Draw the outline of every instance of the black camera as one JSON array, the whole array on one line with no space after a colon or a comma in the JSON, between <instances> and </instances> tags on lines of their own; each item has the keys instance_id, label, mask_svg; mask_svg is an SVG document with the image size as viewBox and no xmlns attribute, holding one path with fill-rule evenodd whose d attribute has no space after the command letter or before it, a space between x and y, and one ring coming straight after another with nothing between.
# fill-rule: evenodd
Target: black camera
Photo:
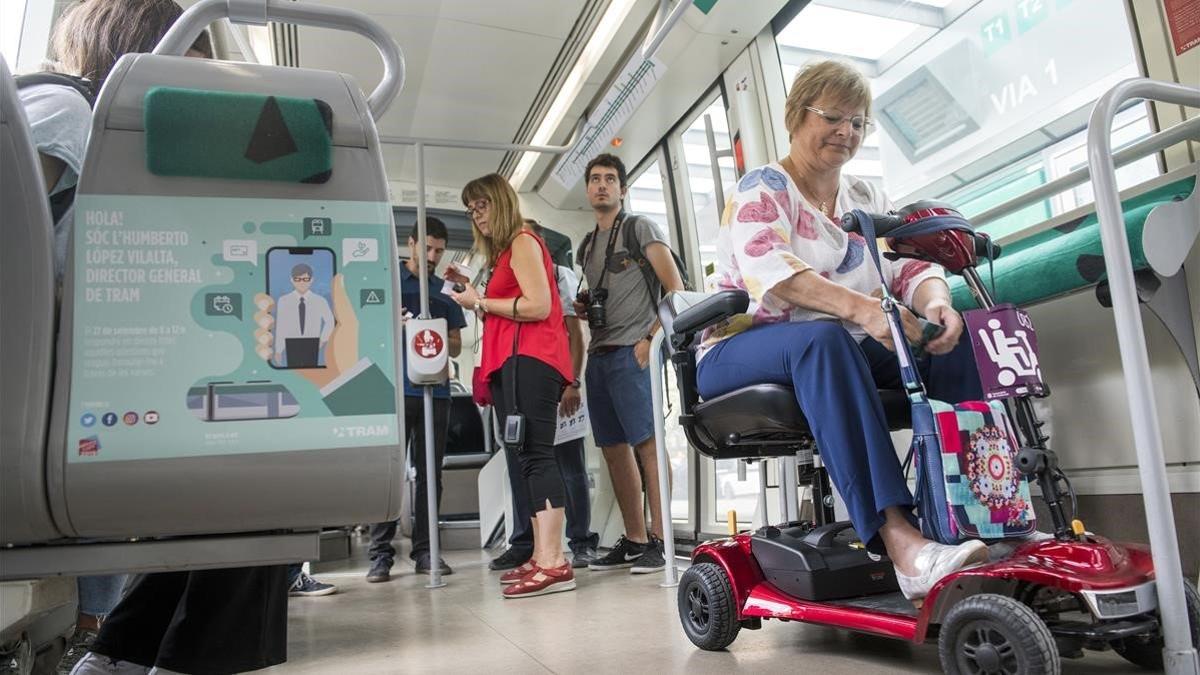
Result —
<instances>
[{"instance_id":1,"label":"black camera","mask_svg":"<svg viewBox=\"0 0 1200 675\"><path fill-rule=\"evenodd\" d=\"M608 291L604 288L598 288L580 291L577 296L577 301L586 306L587 320L591 328L604 328L607 324L607 314L606 303L608 296Z\"/></svg>"}]
</instances>

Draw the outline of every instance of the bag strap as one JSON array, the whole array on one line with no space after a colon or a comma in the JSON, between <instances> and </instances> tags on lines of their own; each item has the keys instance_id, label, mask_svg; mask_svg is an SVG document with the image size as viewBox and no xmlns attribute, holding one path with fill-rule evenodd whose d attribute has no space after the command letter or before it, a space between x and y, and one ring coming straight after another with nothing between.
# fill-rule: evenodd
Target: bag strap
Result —
<instances>
[{"instance_id":1,"label":"bag strap","mask_svg":"<svg viewBox=\"0 0 1200 675\"><path fill-rule=\"evenodd\" d=\"M896 354L900 363L902 381L906 390L910 396L920 395L923 399L926 394L910 348L904 333L900 316L900 305L893 296L882 269L875 228L872 217L860 209L854 209L846 216L853 219L865 240L866 247L879 276L882 295L881 306L890 326Z\"/></svg>"}]
</instances>

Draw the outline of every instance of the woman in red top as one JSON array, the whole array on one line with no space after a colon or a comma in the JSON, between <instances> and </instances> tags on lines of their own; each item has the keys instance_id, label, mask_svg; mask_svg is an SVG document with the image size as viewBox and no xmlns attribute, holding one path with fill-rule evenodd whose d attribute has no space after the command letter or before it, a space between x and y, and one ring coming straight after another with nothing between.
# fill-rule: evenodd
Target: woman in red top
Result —
<instances>
[{"instance_id":1,"label":"woman in red top","mask_svg":"<svg viewBox=\"0 0 1200 675\"><path fill-rule=\"evenodd\" d=\"M564 387L573 377L565 326L550 255L543 241L523 221L515 191L500 174L491 174L470 182L461 194L472 222L476 248L485 255L493 272L483 296L468 284L462 292L452 294L453 300L484 318L481 378L488 382L496 412L507 435L517 419L523 420L523 442L507 443L507 452L517 452L533 515L534 553L529 561L501 577L506 598L527 597L575 589L573 569L563 554L565 491L554 453L558 404Z\"/></svg>"}]
</instances>

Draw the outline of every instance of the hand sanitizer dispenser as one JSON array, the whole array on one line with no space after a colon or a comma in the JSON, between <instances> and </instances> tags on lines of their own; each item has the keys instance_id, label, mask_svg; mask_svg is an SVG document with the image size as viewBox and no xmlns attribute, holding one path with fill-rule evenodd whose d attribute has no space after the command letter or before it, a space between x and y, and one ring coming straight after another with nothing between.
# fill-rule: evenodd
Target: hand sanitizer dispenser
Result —
<instances>
[{"instance_id":1,"label":"hand sanitizer dispenser","mask_svg":"<svg viewBox=\"0 0 1200 675\"><path fill-rule=\"evenodd\" d=\"M446 319L442 318L432 319L409 319L405 323L406 367L409 379L415 386L444 384L448 379L449 345L447 336L448 326Z\"/></svg>"}]
</instances>

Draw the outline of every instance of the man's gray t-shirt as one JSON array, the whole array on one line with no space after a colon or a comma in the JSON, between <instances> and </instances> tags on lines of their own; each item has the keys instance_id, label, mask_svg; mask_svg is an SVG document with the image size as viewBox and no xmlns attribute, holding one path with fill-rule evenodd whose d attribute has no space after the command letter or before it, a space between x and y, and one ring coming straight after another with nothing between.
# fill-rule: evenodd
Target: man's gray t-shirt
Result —
<instances>
[{"instance_id":1,"label":"man's gray t-shirt","mask_svg":"<svg viewBox=\"0 0 1200 675\"><path fill-rule=\"evenodd\" d=\"M617 231L617 227L597 232L583 252L585 257L580 261L590 290L600 287L606 252L612 233L617 232L612 254L608 262L608 272L604 276L603 285L609 292L606 302L607 327L603 328L590 327L591 340L589 352L601 347L633 345L646 335L654 322L656 299L652 299L643 273L624 245L626 240L625 228L633 228L644 255L646 246L656 241L669 246L655 222L642 216L627 215Z\"/></svg>"}]
</instances>

